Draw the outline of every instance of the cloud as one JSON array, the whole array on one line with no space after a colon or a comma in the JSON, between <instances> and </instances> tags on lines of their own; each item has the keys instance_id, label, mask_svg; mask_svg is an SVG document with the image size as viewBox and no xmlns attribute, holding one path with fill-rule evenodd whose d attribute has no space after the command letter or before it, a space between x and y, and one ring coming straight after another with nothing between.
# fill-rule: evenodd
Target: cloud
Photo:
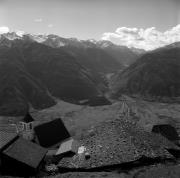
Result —
<instances>
[{"instance_id":1,"label":"cloud","mask_svg":"<svg viewBox=\"0 0 180 178\"><path fill-rule=\"evenodd\" d=\"M41 18L36 18L38 19L34 19L34 22L40 23L44 20Z\"/></svg>"},{"instance_id":2,"label":"cloud","mask_svg":"<svg viewBox=\"0 0 180 178\"><path fill-rule=\"evenodd\" d=\"M180 41L180 24L164 32L162 32L158 31L155 27L147 28L148 29L138 28L131 28L123 27L117 28L115 32L107 32L102 35L102 40L107 40L111 41L116 44L121 45L126 45L124 46L139 48L147 50L152 50L169 44Z\"/></svg>"},{"instance_id":3,"label":"cloud","mask_svg":"<svg viewBox=\"0 0 180 178\"><path fill-rule=\"evenodd\" d=\"M4 26L3 26L1 27L0 28L0 34L7 33L10 31L8 27Z\"/></svg>"},{"instance_id":4,"label":"cloud","mask_svg":"<svg viewBox=\"0 0 180 178\"><path fill-rule=\"evenodd\" d=\"M48 24L48 27L51 28L55 25L52 24Z\"/></svg>"}]
</instances>

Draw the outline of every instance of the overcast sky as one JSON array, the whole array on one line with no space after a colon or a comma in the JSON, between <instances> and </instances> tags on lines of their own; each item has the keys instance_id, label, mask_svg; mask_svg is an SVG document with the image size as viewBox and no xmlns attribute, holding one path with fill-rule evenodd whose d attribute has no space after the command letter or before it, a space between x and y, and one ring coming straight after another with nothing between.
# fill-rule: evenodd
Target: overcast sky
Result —
<instances>
[{"instance_id":1,"label":"overcast sky","mask_svg":"<svg viewBox=\"0 0 180 178\"><path fill-rule=\"evenodd\" d=\"M108 39L103 35L108 32L114 33L120 27L144 29L155 27L160 32L164 32L174 27L180 23L179 0L0 0L0 26L6 26L13 30L22 30L31 33L52 33L57 34L63 37L75 37L81 39L89 39L93 38L98 40L102 38L102 37Z\"/></svg>"}]
</instances>

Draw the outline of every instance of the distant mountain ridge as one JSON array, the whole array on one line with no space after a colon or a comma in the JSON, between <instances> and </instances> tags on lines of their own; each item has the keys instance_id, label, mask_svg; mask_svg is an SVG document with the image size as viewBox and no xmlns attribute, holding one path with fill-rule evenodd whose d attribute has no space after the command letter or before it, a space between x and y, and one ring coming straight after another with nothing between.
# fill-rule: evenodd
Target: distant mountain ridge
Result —
<instances>
[{"instance_id":1,"label":"distant mountain ridge","mask_svg":"<svg viewBox=\"0 0 180 178\"><path fill-rule=\"evenodd\" d=\"M110 55L111 55L120 63L125 67L133 63L140 55L145 53L146 51L142 49L130 48L127 47L114 44L112 42L103 40L97 41L93 39L87 40L79 40L75 38L63 38L57 35L52 34L46 35L37 35L24 33L24 34L19 35L18 32L8 32L10 33L1 34L0 37L0 42L3 37L10 40L21 39L25 41L37 41L35 42L41 43L54 48L59 48L63 47L84 49L91 48L96 48L104 50L104 51Z\"/></svg>"}]
</instances>

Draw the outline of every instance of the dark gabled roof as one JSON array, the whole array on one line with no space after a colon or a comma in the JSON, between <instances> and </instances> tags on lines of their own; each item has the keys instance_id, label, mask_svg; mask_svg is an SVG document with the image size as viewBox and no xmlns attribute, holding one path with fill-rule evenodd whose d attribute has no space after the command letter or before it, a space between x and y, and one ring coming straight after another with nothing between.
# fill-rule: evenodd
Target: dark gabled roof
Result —
<instances>
[{"instance_id":1,"label":"dark gabled roof","mask_svg":"<svg viewBox=\"0 0 180 178\"><path fill-rule=\"evenodd\" d=\"M34 128L36 135L40 145L44 147L49 147L54 145L70 137L70 135L68 131L64 125L64 124L60 118L47 123L45 123Z\"/></svg>"},{"instance_id":2,"label":"dark gabled roof","mask_svg":"<svg viewBox=\"0 0 180 178\"><path fill-rule=\"evenodd\" d=\"M36 169L37 168L44 157L47 151L46 149L36 144L26 140L22 138L19 138L5 150L4 149L3 154L7 155L7 156L12 158L29 166Z\"/></svg>"},{"instance_id":3,"label":"dark gabled roof","mask_svg":"<svg viewBox=\"0 0 180 178\"><path fill-rule=\"evenodd\" d=\"M0 131L0 150L1 150L12 141L17 137L18 137L16 133L10 133L2 131Z\"/></svg>"},{"instance_id":4,"label":"dark gabled roof","mask_svg":"<svg viewBox=\"0 0 180 178\"><path fill-rule=\"evenodd\" d=\"M179 140L179 136L175 128L172 126L168 124L161 124L159 125L154 125L152 129L152 132L159 133L168 139L172 141L176 141Z\"/></svg>"},{"instance_id":5,"label":"dark gabled roof","mask_svg":"<svg viewBox=\"0 0 180 178\"><path fill-rule=\"evenodd\" d=\"M30 114L28 111L22 120L22 122L29 123L34 121L34 120Z\"/></svg>"}]
</instances>

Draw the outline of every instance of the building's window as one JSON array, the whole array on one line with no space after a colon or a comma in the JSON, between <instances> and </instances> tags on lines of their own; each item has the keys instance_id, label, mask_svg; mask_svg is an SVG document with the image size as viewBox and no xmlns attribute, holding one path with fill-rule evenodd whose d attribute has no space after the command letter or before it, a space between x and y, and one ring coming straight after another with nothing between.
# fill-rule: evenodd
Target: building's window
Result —
<instances>
[{"instance_id":1,"label":"building's window","mask_svg":"<svg viewBox=\"0 0 180 178\"><path fill-rule=\"evenodd\" d=\"M30 131L32 128L32 123L30 123L29 125Z\"/></svg>"},{"instance_id":2,"label":"building's window","mask_svg":"<svg viewBox=\"0 0 180 178\"><path fill-rule=\"evenodd\" d=\"M28 130L28 124L24 123L24 126L25 130Z\"/></svg>"},{"instance_id":3,"label":"building's window","mask_svg":"<svg viewBox=\"0 0 180 178\"><path fill-rule=\"evenodd\" d=\"M24 125L21 121L18 125L18 129L19 131L23 131L24 129Z\"/></svg>"}]
</instances>

